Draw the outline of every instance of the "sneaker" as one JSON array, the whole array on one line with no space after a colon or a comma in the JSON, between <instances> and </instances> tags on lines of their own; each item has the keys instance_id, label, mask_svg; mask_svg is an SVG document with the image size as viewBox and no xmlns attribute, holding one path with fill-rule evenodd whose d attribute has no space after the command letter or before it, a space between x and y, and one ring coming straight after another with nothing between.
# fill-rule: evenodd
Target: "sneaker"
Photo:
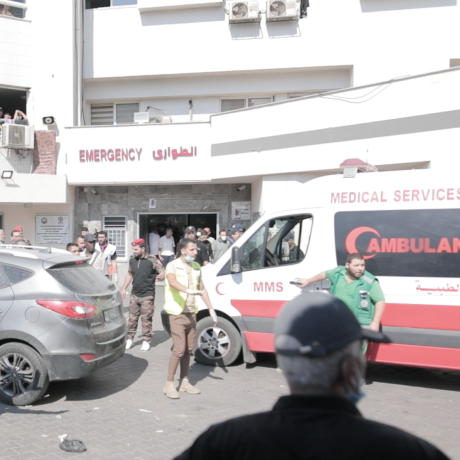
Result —
<instances>
[{"instance_id":1,"label":"sneaker","mask_svg":"<svg viewBox=\"0 0 460 460\"><path fill-rule=\"evenodd\" d=\"M133 345L133 341L132 339L128 339L126 342L126 344L125 349L127 350L131 349Z\"/></svg>"},{"instance_id":2,"label":"sneaker","mask_svg":"<svg viewBox=\"0 0 460 460\"><path fill-rule=\"evenodd\" d=\"M195 387L190 383L188 379L183 379L179 381L178 391L186 392L192 394L200 394L201 392L200 390Z\"/></svg>"},{"instance_id":3,"label":"sneaker","mask_svg":"<svg viewBox=\"0 0 460 460\"><path fill-rule=\"evenodd\" d=\"M149 342L145 341L143 341L141 348L140 352L141 351L148 351L151 347Z\"/></svg>"},{"instance_id":4,"label":"sneaker","mask_svg":"<svg viewBox=\"0 0 460 460\"><path fill-rule=\"evenodd\" d=\"M175 387L174 386L174 382L167 381L165 386L163 389L164 394L169 398L172 399L179 399L179 395Z\"/></svg>"}]
</instances>

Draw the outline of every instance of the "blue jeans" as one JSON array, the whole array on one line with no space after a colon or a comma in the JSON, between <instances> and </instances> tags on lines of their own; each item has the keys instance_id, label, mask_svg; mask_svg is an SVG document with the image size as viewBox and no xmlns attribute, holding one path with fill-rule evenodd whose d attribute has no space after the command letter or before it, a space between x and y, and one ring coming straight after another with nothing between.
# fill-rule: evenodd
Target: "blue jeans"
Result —
<instances>
[{"instance_id":1,"label":"blue jeans","mask_svg":"<svg viewBox=\"0 0 460 460\"><path fill-rule=\"evenodd\" d=\"M165 268L167 264L174 259L174 255L170 255L172 256L162 256L163 260L163 265Z\"/></svg>"}]
</instances>

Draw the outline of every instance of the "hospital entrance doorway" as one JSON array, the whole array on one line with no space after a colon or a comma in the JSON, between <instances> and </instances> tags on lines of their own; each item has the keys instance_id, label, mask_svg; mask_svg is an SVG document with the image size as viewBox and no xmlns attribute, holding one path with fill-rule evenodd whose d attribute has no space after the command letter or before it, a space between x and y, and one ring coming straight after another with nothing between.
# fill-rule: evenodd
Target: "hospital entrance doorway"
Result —
<instances>
[{"instance_id":1,"label":"hospital entrance doorway","mask_svg":"<svg viewBox=\"0 0 460 460\"><path fill-rule=\"evenodd\" d=\"M189 226L193 226L197 229L207 227L211 228L214 238L217 231L217 223L218 219L217 213L156 213L154 214L139 214L139 238L143 238L148 244L149 238L148 239L149 233L151 227L155 227L158 231L159 235L162 236L165 234L165 230L168 226L173 228L173 235L176 245L183 235L183 228Z\"/></svg>"}]
</instances>

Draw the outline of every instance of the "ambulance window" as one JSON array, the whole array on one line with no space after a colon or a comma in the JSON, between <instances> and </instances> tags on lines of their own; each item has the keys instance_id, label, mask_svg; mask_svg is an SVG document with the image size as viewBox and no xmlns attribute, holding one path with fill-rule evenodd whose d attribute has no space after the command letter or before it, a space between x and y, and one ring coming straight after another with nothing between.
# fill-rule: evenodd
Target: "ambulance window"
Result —
<instances>
[{"instance_id":1,"label":"ambulance window","mask_svg":"<svg viewBox=\"0 0 460 460\"><path fill-rule=\"evenodd\" d=\"M264 266L263 263L264 257L264 249L266 241L267 227L266 225L258 230L246 243L244 247L243 256L243 260L242 267L244 271L258 269Z\"/></svg>"},{"instance_id":2,"label":"ambulance window","mask_svg":"<svg viewBox=\"0 0 460 460\"><path fill-rule=\"evenodd\" d=\"M302 216L289 216L269 221L262 227L244 244L242 269L245 271L277 266L281 265L298 263L304 259L309 243L312 226L312 216L300 215Z\"/></svg>"},{"instance_id":3,"label":"ambulance window","mask_svg":"<svg viewBox=\"0 0 460 460\"><path fill-rule=\"evenodd\" d=\"M312 225L312 216L288 216L288 217L277 219L271 222L267 244L266 259L266 266L283 265L297 263L304 259L309 243Z\"/></svg>"}]
</instances>

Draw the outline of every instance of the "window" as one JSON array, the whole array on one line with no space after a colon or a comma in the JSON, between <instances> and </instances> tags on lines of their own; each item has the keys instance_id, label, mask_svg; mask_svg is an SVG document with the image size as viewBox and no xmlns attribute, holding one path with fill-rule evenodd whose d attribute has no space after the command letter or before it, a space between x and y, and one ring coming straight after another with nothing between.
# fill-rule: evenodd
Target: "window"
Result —
<instances>
[{"instance_id":1,"label":"window","mask_svg":"<svg viewBox=\"0 0 460 460\"><path fill-rule=\"evenodd\" d=\"M137 4L137 0L86 0L86 9L91 9L107 7L114 6L135 5Z\"/></svg>"},{"instance_id":2,"label":"window","mask_svg":"<svg viewBox=\"0 0 460 460\"><path fill-rule=\"evenodd\" d=\"M26 7L15 7L7 5L4 5L0 4L0 15L3 15L9 17L22 18L26 17L25 16ZM11 0L11 1L23 4L25 3L25 0Z\"/></svg>"},{"instance_id":3,"label":"window","mask_svg":"<svg viewBox=\"0 0 460 460\"><path fill-rule=\"evenodd\" d=\"M91 125L103 125L124 124L134 123L134 113L139 111L139 103L126 103L121 104L107 103L103 103L99 104L91 104Z\"/></svg>"},{"instance_id":4,"label":"window","mask_svg":"<svg viewBox=\"0 0 460 460\"><path fill-rule=\"evenodd\" d=\"M260 98L251 98L245 99L247 98L237 99L221 99L221 112L225 112L233 110L236 110L248 107L252 107L272 103L272 97L264 97Z\"/></svg>"},{"instance_id":5,"label":"window","mask_svg":"<svg viewBox=\"0 0 460 460\"><path fill-rule=\"evenodd\" d=\"M110 243L116 246L117 258L126 258L126 234L127 224L126 217L120 216L107 216L103 218L103 230L107 231L108 237Z\"/></svg>"},{"instance_id":6,"label":"window","mask_svg":"<svg viewBox=\"0 0 460 460\"><path fill-rule=\"evenodd\" d=\"M131 103L129 104L116 104L116 123L119 124L134 123L134 113L139 111L139 103Z\"/></svg>"},{"instance_id":7,"label":"window","mask_svg":"<svg viewBox=\"0 0 460 460\"><path fill-rule=\"evenodd\" d=\"M94 272L94 268L86 264L82 265L76 265L60 268L52 268L47 271L58 282L68 289L78 294L93 295L115 290L116 288L105 276Z\"/></svg>"},{"instance_id":8,"label":"window","mask_svg":"<svg viewBox=\"0 0 460 460\"><path fill-rule=\"evenodd\" d=\"M310 238L312 226L312 215L304 216L289 216L269 221L262 227L245 243L243 251L243 260L242 267L244 271L268 267L298 263L304 259L308 246Z\"/></svg>"},{"instance_id":9,"label":"window","mask_svg":"<svg viewBox=\"0 0 460 460\"><path fill-rule=\"evenodd\" d=\"M8 286L9 285L8 281L1 268L0 266L0 289Z\"/></svg>"},{"instance_id":10,"label":"window","mask_svg":"<svg viewBox=\"0 0 460 460\"><path fill-rule=\"evenodd\" d=\"M267 239L266 235L267 231L267 227L265 226L259 229L247 242L244 247L243 256L243 261L242 266L243 270L249 270L258 269L263 267L264 259L264 249L265 243Z\"/></svg>"},{"instance_id":11,"label":"window","mask_svg":"<svg viewBox=\"0 0 460 460\"><path fill-rule=\"evenodd\" d=\"M28 279L32 276L33 276L33 272L15 267L7 265L3 265L3 268L10 283L12 284L16 284Z\"/></svg>"}]
</instances>

